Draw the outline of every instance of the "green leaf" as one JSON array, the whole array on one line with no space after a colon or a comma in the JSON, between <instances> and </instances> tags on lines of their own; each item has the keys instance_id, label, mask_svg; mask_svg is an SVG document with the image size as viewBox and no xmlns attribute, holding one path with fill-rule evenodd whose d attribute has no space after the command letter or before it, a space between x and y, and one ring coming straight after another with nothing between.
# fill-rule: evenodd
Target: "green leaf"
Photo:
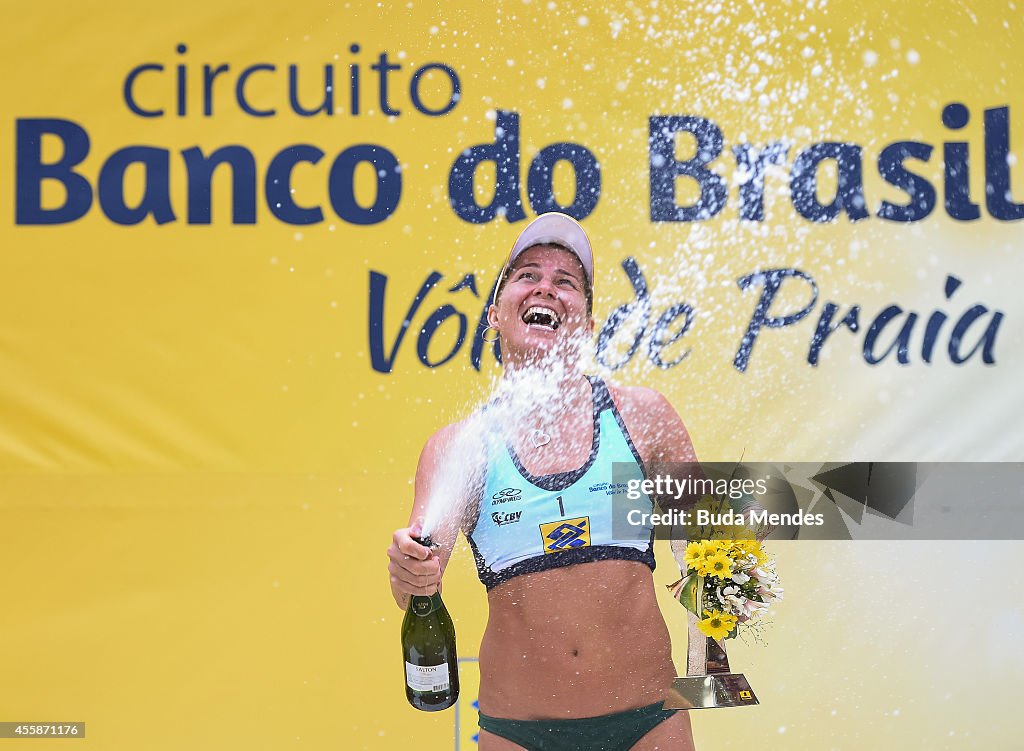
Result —
<instances>
[{"instance_id":1,"label":"green leaf","mask_svg":"<svg viewBox=\"0 0 1024 751\"><path fill-rule=\"evenodd\" d=\"M701 577L695 574L691 574L686 578L678 599L685 608L699 617L701 616L698 605L699 585Z\"/></svg>"}]
</instances>

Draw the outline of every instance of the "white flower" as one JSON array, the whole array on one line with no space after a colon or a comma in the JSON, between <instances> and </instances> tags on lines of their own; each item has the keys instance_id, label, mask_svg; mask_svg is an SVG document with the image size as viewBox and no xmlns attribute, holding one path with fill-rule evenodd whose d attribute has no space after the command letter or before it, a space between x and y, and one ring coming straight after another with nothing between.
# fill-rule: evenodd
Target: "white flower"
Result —
<instances>
[{"instance_id":1,"label":"white flower","mask_svg":"<svg viewBox=\"0 0 1024 751\"><path fill-rule=\"evenodd\" d=\"M736 573L732 576L732 580L737 584L743 584L749 581L751 577L743 572L741 571Z\"/></svg>"},{"instance_id":2,"label":"white flower","mask_svg":"<svg viewBox=\"0 0 1024 751\"><path fill-rule=\"evenodd\" d=\"M775 601L784 599L783 598L784 589L782 587L760 584L758 587L758 593L767 600Z\"/></svg>"},{"instance_id":3,"label":"white flower","mask_svg":"<svg viewBox=\"0 0 1024 751\"><path fill-rule=\"evenodd\" d=\"M758 618L766 612L769 606L768 603L760 603L752 600L748 600L749 617L754 618Z\"/></svg>"},{"instance_id":4,"label":"white flower","mask_svg":"<svg viewBox=\"0 0 1024 751\"><path fill-rule=\"evenodd\" d=\"M729 610L738 616L742 616L748 619L755 619L761 615L768 606L764 603L762 603L739 596L732 595L726 597Z\"/></svg>"}]
</instances>

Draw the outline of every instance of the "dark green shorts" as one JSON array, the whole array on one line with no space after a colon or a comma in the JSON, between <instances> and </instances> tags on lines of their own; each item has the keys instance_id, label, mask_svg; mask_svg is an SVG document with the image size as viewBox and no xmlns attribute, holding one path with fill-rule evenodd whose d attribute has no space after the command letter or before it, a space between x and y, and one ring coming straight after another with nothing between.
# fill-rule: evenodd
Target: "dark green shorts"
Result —
<instances>
[{"instance_id":1,"label":"dark green shorts","mask_svg":"<svg viewBox=\"0 0 1024 751\"><path fill-rule=\"evenodd\" d=\"M484 730L518 744L528 751L626 751L658 724L672 716L677 710L666 710L662 708L663 701L647 706L616 713L593 717L556 720L516 720L492 717L479 713L479 726Z\"/></svg>"}]
</instances>

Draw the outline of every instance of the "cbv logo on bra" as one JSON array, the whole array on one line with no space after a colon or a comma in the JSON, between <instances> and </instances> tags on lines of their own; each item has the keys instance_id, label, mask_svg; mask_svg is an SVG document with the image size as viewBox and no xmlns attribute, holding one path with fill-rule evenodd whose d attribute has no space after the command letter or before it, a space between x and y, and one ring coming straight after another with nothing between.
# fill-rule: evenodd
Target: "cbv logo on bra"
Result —
<instances>
[{"instance_id":1,"label":"cbv logo on bra","mask_svg":"<svg viewBox=\"0 0 1024 751\"><path fill-rule=\"evenodd\" d=\"M522 513L522 511L517 511L515 512L493 512L491 515L493 522L499 526L514 523L519 521Z\"/></svg>"}]
</instances>

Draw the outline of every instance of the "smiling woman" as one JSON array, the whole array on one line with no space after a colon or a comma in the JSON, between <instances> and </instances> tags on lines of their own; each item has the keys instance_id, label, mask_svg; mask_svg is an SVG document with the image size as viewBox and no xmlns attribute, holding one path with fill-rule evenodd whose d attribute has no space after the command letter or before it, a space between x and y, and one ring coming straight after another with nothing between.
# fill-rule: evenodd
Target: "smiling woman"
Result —
<instances>
[{"instance_id":1,"label":"smiling woman","mask_svg":"<svg viewBox=\"0 0 1024 751\"><path fill-rule=\"evenodd\" d=\"M485 751L587 749L610 751L694 748L687 713L661 709L675 674L668 632L655 599L652 525L626 539L617 534L613 515L631 510L609 502L604 487L625 466L642 479L653 461L696 461L683 421L664 397L651 389L614 386L581 371L581 352L593 335L592 300L594 265L590 240L577 221L561 213L543 214L524 229L513 246L487 313L488 326L498 332L505 369L495 397L473 417L437 431L427 442L418 466L410 527L395 531L389 552L392 591L399 606L406 608L410 595L436 592L460 527L472 546L480 580L488 590L489 620L480 649L480 747ZM446 526L435 509L439 498L458 500ZM441 547L430 550L412 538L427 531ZM652 498L643 494L634 507L651 512Z\"/></svg>"},{"instance_id":2,"label":"smiling woman","mask_svg":"<svg viewBox=\"0 0 1024 751\"><path fill-rule=\"evenodd\" d=\"M532 246L521 253L509 267L496 294L495 302L488 311L488 325L500 332L519 332L520 336L502 336L503 356L515 358L525 356L534 357L548 354L548 347L538 347L533 333L556 334L561 328L563 338L578 338L580 329L592 333L592 321L583 291L588 286L587 274L580 261L571 250L556 244L547 243Z\"/></svg>"}]
</instances>

